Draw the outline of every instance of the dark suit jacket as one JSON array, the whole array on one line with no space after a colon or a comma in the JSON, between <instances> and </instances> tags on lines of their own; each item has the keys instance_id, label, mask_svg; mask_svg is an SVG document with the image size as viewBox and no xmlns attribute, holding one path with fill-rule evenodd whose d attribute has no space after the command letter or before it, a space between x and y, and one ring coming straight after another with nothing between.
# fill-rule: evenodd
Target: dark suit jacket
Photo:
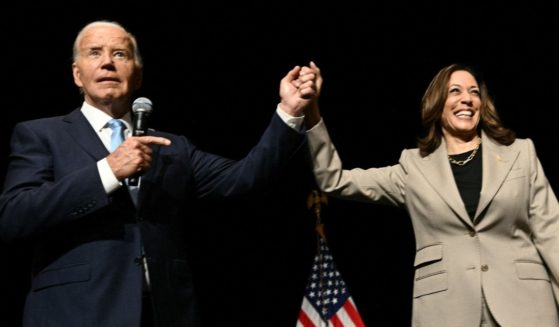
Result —
<instances>
[{"instance_id":1,"label":"dark suit jacket","mask_svg":"<svg viewBox=\"0 0 559 327\"><path fill-rule=\"evenodd\" d=\"M5 240L27 237L34 241L31 289L27 297L24 313L24 326L138 326L141 308L142 284L142 268L138 262L142 241L147 255L156 315L160 326L198 326L190 268L186 255L185 225L192 199L240 195L270 184L284 164L302 143L304 136L290 128L275 114L259 142L243 160L235 161L201 151L184 137L155 131L149 134L169 138L173 144L167 147L155 146L151 169L142 177L138 208L133 205L126 186L107 196L101 181L96 162L109 154L98 136L80 111L76 110L67 115L19 123L15 126L11 143L12 150L3 193L0 198L0 236Z\"/></svg>"}]
</instances>

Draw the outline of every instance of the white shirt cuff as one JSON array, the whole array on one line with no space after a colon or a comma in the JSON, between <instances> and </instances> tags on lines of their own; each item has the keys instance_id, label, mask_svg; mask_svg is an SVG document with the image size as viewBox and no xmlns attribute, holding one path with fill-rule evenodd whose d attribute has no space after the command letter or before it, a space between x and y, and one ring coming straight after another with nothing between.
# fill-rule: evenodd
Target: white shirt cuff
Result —
<instances>
[{"instance_id":1,"label":"white shirt cuff","mask_svg":"<svg viewBox=\"0 0 559 327\"><path fill-rule=\"evenodd\" d=\"M118 181L118 180L112 171L110 167L106 158L104 158L97 162L98 171L104 188L107 194L109 194L117 189L122 186L122 183Z\"/></svg>"},{"instance_id":2,"label":"white shirt cuff","mask_svg":"<svg viewBox=\"0 0 559 327\"><path fill-rule=\"evenodd\" d=\"M277 105L276 111L277 113L280 117L288 126L297 131L300 132L303 130L304 116L295 117L288 114L284 111L281 108L279 104Z\"/></svg>"}]
</instances>

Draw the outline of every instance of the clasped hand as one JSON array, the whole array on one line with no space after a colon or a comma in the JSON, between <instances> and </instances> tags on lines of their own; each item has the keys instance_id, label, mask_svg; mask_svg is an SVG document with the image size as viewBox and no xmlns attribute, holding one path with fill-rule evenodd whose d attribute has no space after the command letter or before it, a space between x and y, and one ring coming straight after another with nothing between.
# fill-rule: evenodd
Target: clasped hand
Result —
<instances>
[{"instance_id":1,"label":"clasped hand","mask_svg":"<svg viewBox=\"0 0 559 327\"><path fill-rule=\"evenodd\" d=\"M317 101L322 85L322 79L319 68L311 61L309 66L296 66L291 70L287 74L281 81L280 86L280 93L281 101L280 106L283 111L293 116L302 116L312 102Z\"/></svg>"}]
</instances>

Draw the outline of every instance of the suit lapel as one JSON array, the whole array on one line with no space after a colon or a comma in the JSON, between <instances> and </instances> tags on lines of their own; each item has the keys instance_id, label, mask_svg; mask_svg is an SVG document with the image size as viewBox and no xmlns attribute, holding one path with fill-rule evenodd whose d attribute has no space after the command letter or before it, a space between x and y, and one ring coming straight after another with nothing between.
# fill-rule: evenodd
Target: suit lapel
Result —
<instances>
[{"instance_id":1,"label":"suit lapel","mask_svg":"<svg viewBox=\"0 0 559 327\"><path fill-rule=\"evenodd\" d=\"M65 129L82 149L92 157L92 159L97 161L107 156L109 153L100 139L96 132L79 109L73 111L62 119L66 122ZM153 166L142 176L142 181L140 189L138 193L138 210L141 208L143 201L149 193L152 182L157 176L156 171L158 170L160 146L156 144L153 148L152 159ZM153 135L154 133L150 131L147 135Z\"/></svg>"},{"instance_id":2,"label":"suit lapel","mask_svg":"<svg viewBox=\"0 0 559 327\"><path fill-rule=\"evenodd\" d=\"M429 155L419 160L418 168L428 182L439 195L456 214L468 225L473 225L458 190L449 162L444 139L438 149Z\"/></svg>"},{"instance_id":3,"label":"suit lapel","mask_svg":"<svg viewBox=\"0 0 559 327\"><path fill-rule=\"evenodd\" d=\"M140 189L138 193L138 208L139 212L142 208L142 204L146 201L144 201L150 192L153 182L157 177L157 172L160 168L158 166L160 162L159 158L161 146L159 145L152 145L152 165L148 171L141 177L142 180ZM147 135L154 135L154 133L149 129Z\"/></svg>"},{"instance_id":4,"label":"suit lapel","mask_svg":"<svg viewBox=\"0 0 559 327\"><path fill-rule=\"evenodd\" d=\"M481 214L491 201L501 186L517 158L519 154L518 150L512 150L512 147L507 147L497 144L493 140L482 133L482 175L482 187L480 195L480 198L474 219L475 223L480 218Z\"/></svg>"},{"instance_id":5,"label":"suit lapel","mask_svg":"<svg viewBox=\"0 0 559 327\"><path fill-rule=\"evenodd\" d=\"M62 121L66 122L65 128L75 142L79 144L85 152L92 156L95 161L100 160L108 155L108 151L91 125L78 108L64 117Z\"/></svg>"}]
</instances>

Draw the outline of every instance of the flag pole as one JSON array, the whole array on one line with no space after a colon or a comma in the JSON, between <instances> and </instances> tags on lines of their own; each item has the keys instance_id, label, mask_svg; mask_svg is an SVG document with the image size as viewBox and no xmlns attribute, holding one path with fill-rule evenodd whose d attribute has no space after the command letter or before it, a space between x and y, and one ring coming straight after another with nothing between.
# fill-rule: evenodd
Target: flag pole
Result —
<instances>
[{"instance_id":1,"label":"flag pole","mask_svg":"<svg viewBox=\"0 0 559 327\"><path fill-rule=\"evenodd\" d=\"M327 289L324 277L325 275L324 265L325 259L321 247L321 241L326 242L324 227L321 214L322 206L328 204L327 196L323 193L314 189L309 195L307 201L307 205L308 209L312 209L314 213L316 221L315 224L315 228L318 237L316 243L317 248L316 253L316 257L319 277L317 291L318 292L317 296L321 298L320 311L322 312L326 312L325 301ZM318 327L323 327L322 322Z\"/></svg>"},{"instance_id":2,"label":"flag pole","mask_svg":"<svg viewBox=\"0 0 559 327\"><path fill-rule=\"evenodd\" d=\"M322 220L321 213L322 205L328 205L328 200L327 195L317 190L313 190L309 195L307 201L307 205L308 209L312 209L315 215L316 222L315 224L315 228L320 238L325 240L324 225Z\"/></svg>"},{"instance_id":3,"label":"flag pole","mask_svg":"<svg viewBox=\"0 0 559 327\"><path fill-rule=\"evenodd\" d=\"M314 189L309 195L307 199L307 205L308 209L313 211L316 221L315 227L317 235L316 241L317 249L302 303L297 322L296 327L324 327L328 326L349 327L365 327L353 300L341 275L335 266L333 258L326 241L324 224L322 220L321 213L323 206L328 204L328 200L327 195Z\"/></svg>"}]
</instances>

